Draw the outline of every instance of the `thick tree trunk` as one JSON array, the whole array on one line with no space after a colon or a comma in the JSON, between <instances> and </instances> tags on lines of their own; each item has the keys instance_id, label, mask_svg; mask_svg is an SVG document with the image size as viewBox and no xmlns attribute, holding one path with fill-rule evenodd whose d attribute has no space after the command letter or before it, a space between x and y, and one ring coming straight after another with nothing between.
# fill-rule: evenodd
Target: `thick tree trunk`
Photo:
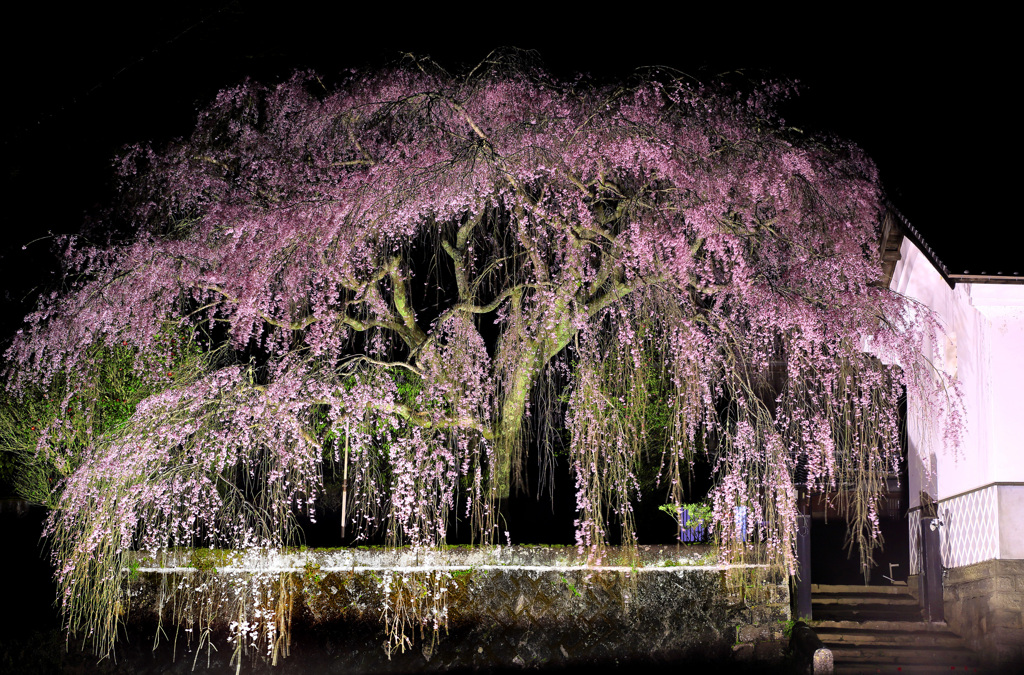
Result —
<instances>
[{"instance_id":1,"label":"thick tree trunk","mask_svg":"<svg viewBox=\"0 0 1024 675\"><path fill-rule=\"evenodd\" d=\"M503 399L495 450L496 465L495 470L495 496L502 500L508 499L512 482L513 455L522 451L523 427L526 410L526 405L539 369L536 356L538 350L535 348L528 351L533 357L525 357L517 367L512 376L509 389Z\"/></svg>"},{"instance_id":2,"label":"thick tree trunk","mask_svg":"<svg viewBox=\"0 0 1024 675\"><path fill-rule=\"evenodd\" d=\"M524 426L528 401L538 378L550 360L565 348L575 333L567 311L562 311L561 317L548 337L531 342L512 375L509 388L503 399L497 432L495 457L496 461L495 473L496 485L495 496L501 499L508 499L514 478L513 473L514 461L518 459L517 454L523 451Z\"/></svg>"}]
</instances>

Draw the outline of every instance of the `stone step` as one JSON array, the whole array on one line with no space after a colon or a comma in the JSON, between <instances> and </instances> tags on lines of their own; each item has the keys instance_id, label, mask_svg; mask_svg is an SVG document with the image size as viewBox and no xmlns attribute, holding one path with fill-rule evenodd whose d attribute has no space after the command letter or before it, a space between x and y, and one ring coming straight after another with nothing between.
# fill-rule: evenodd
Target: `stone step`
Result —
<instances>
[{"instance_id":1,"label":"stone step","mask_svg":"<svg viewBox=\"0 0 1024 675\"><path fill-rule=\"evenodd\" d=\"M836 593L819 593L811 595L814 604L841 604L846 605L871 604L919 606L918 600L909 594L893 594L871 593L856 594Z\"/></svg>"},{"instance_id":2,"label":"stone step","mask_svg":"<svg viewBox=\"0 0 1024 675\"><path fill-rule=\"evenodd\" d=\"M906 664L874 663L866 662L855 664L843 664L835 663L833 671L834 675L876 675L880 673L885 674L901 675L921 673L931 675L938 673L969 673L973 675L984 675L991 672L980 666L973 666L955 667L951 670L930 664Z\"/></svg>"},{"instance_id":3,"label":"stone step","mask_svg":"<svg viewBox=\"0 0 1024 675\"><path fill-rule=\"evenodd\" d=\"M812 608L817 609L819 608L838 611L851 610L856 610L864 612L868 612L874 610L887 613L894 612L909 612L920 611L920 607L916 602L910 603L864 602L858 603L845 603L833 602L819 603L816 599L812 599Z\"/></svg>"},{"instance_id":4,"label":"stone step","mask_svg":"<svg viewBox=\"0 0 1024 675\"><path fill-rule=\"evenodd\" d=\"M867 604L855 605L820 605L812 602L812 611L814 619L819 620L848 621L905 621L912 622L921 621L922 615L920 608L916 606L871 605Z\"/></svg>"},{"instance_id":5,"label":"stone step","mask_svg":"<svg viewBox=\"0 0 1024 675\"><path fill-rule=\"evenodd\" d=\"M916 647L927 647L936 646L954 648L963 648L963 643L959 636L949 631L939 631L904 629L900 630L886 630L855 628L832 628L816 627L815 631L820 639L829 647L858 645L867 646L901 646L912 645Z\"/></svg>"},{"instance_id":6,"label":"stone step","mask_svg":"<svg viewBox=\"0 0 1024 675\"><path fill-rule=\"evenodd\" d=\"M850 594L854 595L867 594L906 595L916 596L907 585L843 585L821 584L812 584L812 595L818 595L819 593L834 594Z\"/></svg>"},{"instance_id":7,"label":"stone step","mask_svg":"<svg viewBox=\"0 0 1024 675\"><path fill-rule=\"evenodd\" d=\"M836 674L861 673L890 673L982 672L980 656L965 647L961 638L949 630L945 622L924 622L917 597L905 586L862 586L812 585L813 628L824 644L832 651Z\"/></svg>"},{"instance_id":8,"label":"stone step","mask_svg":"<svg viewBox=\"0 0 1024 675\"><path fill-rule=\"evenodd\" d=\"M826 643L833 655L834 663L838 665L861 664L886 664L898 666L913 665L923 666L928 665L934 669L938 667L952 671L975 667L979 667L981 663L980 656L964 648L933 647L921 648L914 646L892 647L877 647L830 645Z\"/></svg>"},{"instance_id":9,"label":"stone step","mask_svg":"<svg viewBox=\"0 0 1024 675\"><path fill-rule=\"evenodd\" d=\"M814 620L810 624L816 632L820 629L865 630L895 631L906 632L950 632L946 622L903 621L878 620L860 621L828 620Z\"/></svg>"}]
</instances>

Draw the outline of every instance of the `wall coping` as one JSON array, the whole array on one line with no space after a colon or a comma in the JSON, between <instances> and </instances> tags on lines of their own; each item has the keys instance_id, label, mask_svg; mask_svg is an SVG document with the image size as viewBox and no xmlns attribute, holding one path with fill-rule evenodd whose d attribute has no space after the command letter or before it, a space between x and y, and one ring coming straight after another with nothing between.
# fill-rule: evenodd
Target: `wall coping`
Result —
<instances>
[{"instance_id":1,"label":"wall coping","mask_svg":"<svg viewBox=\"0 0 1024 675\"><path fill-rule=\"evenodd\" d=\"M717 562L717 548L705 545L663 546L639 546L635 553L621 547L605 547L601 553L572 546L516 546L452 547L441 550L404 548L394 549L362 547L325 549L309 548L232 550L201 548L197 549L178 548L155 553L142 551L129 553L128 571L163 574L186 573L199 570L232 573L252 572L265 573L303 572L312 569L328 572L392 571L402 573L411 573L438 570L506 570L543 571L547 570L636 573L675 571L723 571L731 569L767 568L767 565L753 563L725 564Z\"/></svg>"},{"instance_id":2,"label":"wall coping","mask_svg":"<svg viewBox=\"0 0 1024 675\"><path fill-rule=\"evenodd\" d=\"M937 503L954 499L962 496L994 487L1024 487L1024 482L1012 481L994 481L989 483L936 499ZM919 505L908 508L908 512L920 511L923 508Z\"/></svg>"}]
</instances>

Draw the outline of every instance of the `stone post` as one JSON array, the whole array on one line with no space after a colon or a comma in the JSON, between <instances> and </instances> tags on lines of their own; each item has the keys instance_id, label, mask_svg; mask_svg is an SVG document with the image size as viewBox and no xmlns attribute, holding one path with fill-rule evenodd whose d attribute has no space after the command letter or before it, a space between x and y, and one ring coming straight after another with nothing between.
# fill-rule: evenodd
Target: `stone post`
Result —
<instances>
[{"instance_id":1,"label":"stone post","mask_svg":"<svg viewBox=\"0 0 1024 675\"><path fill-rule=\"evenodd\" d=\"M934 516L921 516L921 557L922 561L921 586L920 592L926 621L935 622L944 622L943 594L942 583L941 539L940 534L941 520Z\"/></svg>"},{"instance_id":2,"label":"stone post","mask_svg":"<svg viewBox=\"0 0 1024 675\"><path fill-rule=\"evenodd\" d=\"M797 518L797 544L796 548L797 558L798 577L796 585L796 613L798 619L807 620L812 620L811 565L811 516L807 514L799 514Z\"/></svg>"}]
</instances>

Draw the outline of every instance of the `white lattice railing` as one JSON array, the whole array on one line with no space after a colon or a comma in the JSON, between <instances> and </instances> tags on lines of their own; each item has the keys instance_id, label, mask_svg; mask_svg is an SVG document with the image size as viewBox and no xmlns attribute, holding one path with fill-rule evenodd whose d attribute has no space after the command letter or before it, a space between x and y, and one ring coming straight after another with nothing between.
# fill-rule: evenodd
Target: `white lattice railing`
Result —
<instances>
[{"instance_id":1,"label":"white lattice railing","mask_svg":"<svg viewBox=\"0 0 1024 675\"><path fill-rule=\"evenodd\" d=\"M941 533L941 555L944 568L960 567L999 557L998 504L998 485L991 485L938 502L938 515L942 522ZM908 522L910 545L910 574L919 574L921 570L920 535L920 508L910 511Z\"/></svg>"}]
</instances>

